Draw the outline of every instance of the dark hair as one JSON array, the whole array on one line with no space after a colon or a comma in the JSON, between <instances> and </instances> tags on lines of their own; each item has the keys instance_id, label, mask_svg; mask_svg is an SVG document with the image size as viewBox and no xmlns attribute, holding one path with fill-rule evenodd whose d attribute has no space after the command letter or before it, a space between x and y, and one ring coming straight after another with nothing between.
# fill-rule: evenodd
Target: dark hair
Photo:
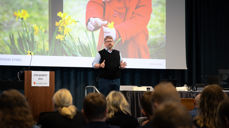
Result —
<instances>
[{"instance_id":1,"label":"dark hair","mask_svg":"<svg viewBox=\"0 0 229 128\"><path fill-rule=\"evenodd\" d=\"M219 103L224 100L225 96L224 92L223 92L221 87L219 85L213 84L215 85L209 85L205 87L201 94L200 100L200 104L199 109L200 109L199 114L196 118L197 122L197 125L201 127L205 126L207 127L216 128L217 126L216 116L217 112L217 108Z\"/></svg>"},{"instance_id":2,"label":"dark hair","mask_svg":"<svg viewBox=\"0 0 229 128\"><path fill-rule=\"evenodd\" d=\"M107 36L104 38L104 42L108 39L112 39L113 40L112 36Z\"/></svg>"},{"instance_id":3,"label":"dark hair","mask_svg":"<svg viewBox=\"0 0 229 128\"><path fill-rule=\"evenodd\" d=\"M84 113L86 117L89 121L95 119L100 119L105 117L106 107L107 103L106 105L106 100L104 95L97 93L89 93L85 98L83 104Z\"/></svg>"},{"instance_id":4,"label":"dark hair","mask_svg":"<svg viewBox=\"0 0 229 128\"><path fill-rule=\"evenodd\" d=\"M221 128L226 128L226 125L228 124L226 124L229 119L229 108L228 110L229 106L229 99L226 99L220 103L218 107L217 114L217 118L218 126L223 127Z\"/></svg>"},{"instance_id":5,"label":"dark hair","mask_svg":"<svg viewBox=\"0 0 229 128\"><path fill-rule=\"evenodd\" d=\"M153 96L153 92L151 91L146 91L148 92L144 92L144 93L140 100L141 106L141 107L144 111L147 117L149 117L153 115L153 104L152 100Z\"/></svg>"},{"instance_id":6,"label":"dark hair","mask_svg":"<svg viewBox=\"0 0 229 128\"><path fill-rule=\"evenodd\" d=\"M188 112L181 103L169 101L162 103L156 110L153 117L152 122L152 127L155 128L192 128L192 120L190 115Z\"/></svg>"},{"instance_id":7,"label":"dark hair","mask_svg":"<svg viewBox=\"0 0 229 128\"><path fill-rule=\"evenodd\" d=\"M23 94L22 94L18 91L14 89L10 90L8 90L3 92L0 96L0 123L0 127L8 127L27 128L31 128L35 123L33 119L32 113L29 106L27 101ZM1 117L1 116L5 116L3 117Z\"/></svg>"}]
</instances>

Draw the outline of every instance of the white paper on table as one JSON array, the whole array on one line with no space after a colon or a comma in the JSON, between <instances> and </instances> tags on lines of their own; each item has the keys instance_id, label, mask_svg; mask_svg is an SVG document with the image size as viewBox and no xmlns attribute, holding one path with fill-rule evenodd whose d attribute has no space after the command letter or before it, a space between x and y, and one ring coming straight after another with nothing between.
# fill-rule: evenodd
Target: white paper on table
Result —
<instances>
[{"instance_id":1,"label":"white paper on table","mask_svg":"<svg viewBox=\"0 0 229 128\"><path fill-rule=\"evenodd\" d=\"M48 71L32 71L32 84L31 82L32 87L39 87L40 86L45 87L49 87L50 77L50 72Z\"/></svg>"}]
</instances>

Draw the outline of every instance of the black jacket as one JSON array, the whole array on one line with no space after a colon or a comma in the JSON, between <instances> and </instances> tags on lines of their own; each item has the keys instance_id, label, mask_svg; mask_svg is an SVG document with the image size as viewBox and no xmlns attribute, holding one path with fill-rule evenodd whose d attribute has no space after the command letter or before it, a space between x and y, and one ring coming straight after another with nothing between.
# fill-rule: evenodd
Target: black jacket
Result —
<instances>
[{"instance_id":1,"label":"black jacket","mask_svg":"<svg viewBox=\"0 0 229 128\"><path fill-rule=\"evenodd\" d=\"M113 125L120 126L120 128L137 128L139 126L138 122L136 118L128 114L124 114L123 112L118 112L116 113L115 113L113 117L106 120L108 121L105 121L109 124Z\"/></svg>"},{"instance_id":2,"label":"black jacket","mask_svg":"<svg viewBox=\"0 0 229 128\"><path fill-rule=\"evenodd\" d=\"M59 114L59 112L55 111L57 112L44 112L40 114L38 124L39 125L43 126L41 127L44 128L82 128L84 127L86 123L83 116L80 112L77 112L77 113L73 119L70 119Z\"/></svg>"}]
</instances>

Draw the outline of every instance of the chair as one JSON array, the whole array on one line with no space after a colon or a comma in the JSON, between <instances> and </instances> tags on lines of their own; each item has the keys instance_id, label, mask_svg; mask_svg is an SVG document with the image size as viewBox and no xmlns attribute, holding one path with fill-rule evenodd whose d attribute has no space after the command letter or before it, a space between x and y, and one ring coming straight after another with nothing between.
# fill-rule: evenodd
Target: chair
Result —
<instances>
[{"instance_id":1,"label":"chair","mask_svg":"<svg viewBox=\"0 0 229 128\"><path fill-rule=\"evenodd\" d=\"M95 86L89 85L85 87L85 95L86 97L89 92L91 88L92 90L92 92L100 93L100 92Z\"/></svg>"}]
</instances>

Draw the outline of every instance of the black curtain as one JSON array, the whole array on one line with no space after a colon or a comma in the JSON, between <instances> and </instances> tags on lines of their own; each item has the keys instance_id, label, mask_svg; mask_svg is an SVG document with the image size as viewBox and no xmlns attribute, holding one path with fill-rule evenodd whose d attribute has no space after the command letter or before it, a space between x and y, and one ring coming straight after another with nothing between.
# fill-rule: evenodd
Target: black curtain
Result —
<instances>
[{"instance_id":1,"label":"black curtain","mask_svg":"<svg viewBox=\"0 0 229 128\"><path fill-rule=\"evenodd\" d=\"M229 69L229 60L226 58L229 53L228 32L228 18L227 9L227 5L224 0L186 0L186 51L187 55L188 75L188 83L192 84L201 83L207 83L208 79L212 76L218 76L218 69Z\"/></svg>"},{"instance_id":2,"label":"black curtain","mask_svg":"<svg viewBox=\"0 0 229 128\"><path fill-rule=\"evenodd\" d=\"M185 83L191 86L193 86L198 83L202 83L206 84L209 76L216 75L218 74L218 69L229 69L229 60L226 55L229 55L228 30L228 21L227 19L228 15L226 9L227 9L224 0L186 0L186 46L187 64L188 70L167 70L145 69L126 69L122 70L121 85L143 85L152 86L156 85L159 81L164 80L169 80L173 82L177 86L183 86ZM84 87L88 85L96 85L96 70L89 68L68 68L60 67L56 68L52 67L31 67L5 66L0 66L0 80L17 80L17 72L29 69L32 70L55 71L55 90L62 88L68 88L71 92L73 96L74 100L74 104L80 109L82 108L82 102L84 95Z\"/></svg>"}]
</instances>

